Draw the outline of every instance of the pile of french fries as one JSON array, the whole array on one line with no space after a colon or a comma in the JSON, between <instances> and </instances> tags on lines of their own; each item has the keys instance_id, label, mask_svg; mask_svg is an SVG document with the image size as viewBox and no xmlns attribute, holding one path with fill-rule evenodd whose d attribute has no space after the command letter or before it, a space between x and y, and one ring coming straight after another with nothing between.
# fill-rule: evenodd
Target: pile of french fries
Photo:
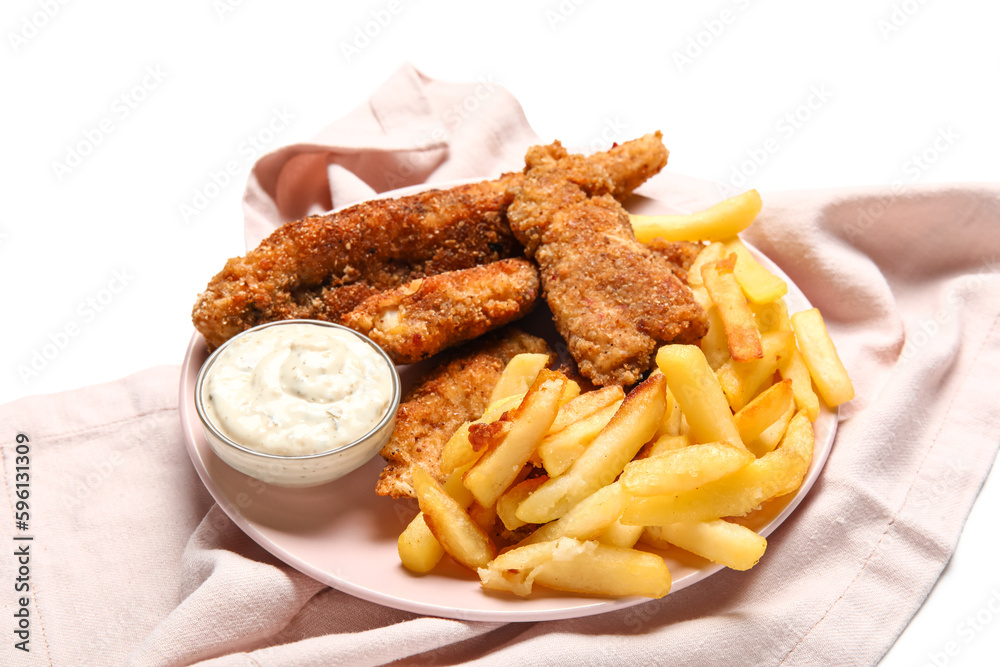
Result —
<instances>
[{"instance_id":1,"label":"pile of french fries","mask_svg":"<svg viewBox=\"0 0 1000 667\"><path fill-rule=\"evenodd\" d=\"M402 565L416 573L430 572L445 555L478 574L482 587L527 596L535 585L589 595L662 597L671 590L671 575L659 549L675 546L738 571L753 568L765 551L766 539L731 518L745 517L767 501L797 491L814 455L814 423L822 400L832 408L853 398L853 387L816 308L789 316L784 300L788 285L757 262L737 236L761 211L760 196L752 190L692 216L633 217L637 238L696 239L708 242L689 271L689 284L709 317L710 327L699 345L666 345L656 354L656 370L626 395L619 386L582 393L576 382L547 368L548 355L520 354L508 364L481 419L462 425L446 445L440 463L444 484L419 467L412 475L421 510L397 540Z\"/></svg>"}]
</instances>

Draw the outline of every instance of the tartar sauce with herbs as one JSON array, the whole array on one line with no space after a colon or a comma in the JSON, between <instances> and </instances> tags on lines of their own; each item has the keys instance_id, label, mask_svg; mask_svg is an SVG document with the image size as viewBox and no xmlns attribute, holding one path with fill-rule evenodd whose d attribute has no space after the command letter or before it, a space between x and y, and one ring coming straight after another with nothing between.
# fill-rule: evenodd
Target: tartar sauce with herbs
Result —
<instances>
[{"instance_id":1,"label":"tartar sauce with herbs","mask_svg":"<svg viewBox=\"0 0 1000 667\"><path fill-rule=\"evenodd\" d=\"M208 372L202 392L206 414L215 426L232 440L252 450L275 455L302 456L333 450L359 439L378 425L389 407L392 395L392 371L385 360L366 342L349 332L316 324L294 323L267 327L234 340L221 352Z\"/></svg>"}]
</instances>

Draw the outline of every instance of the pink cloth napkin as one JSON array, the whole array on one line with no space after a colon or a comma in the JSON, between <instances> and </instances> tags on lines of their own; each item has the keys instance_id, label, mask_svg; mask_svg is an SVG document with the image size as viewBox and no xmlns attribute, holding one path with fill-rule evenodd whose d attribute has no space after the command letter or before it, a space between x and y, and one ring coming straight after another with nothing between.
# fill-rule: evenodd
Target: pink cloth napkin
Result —
<instances>
[{"instance_id":1,"label":"pink cloth napkin","mask_svg":"<svg viewBox=\"0 0 1000 667\"><path fill-rule=\"evenodd\" d=\"M29 588L1 595L6 620L0 663L36 665L277 665L502 663L507 664L864 665L878 661L919 607L945 565L998 448L1000 412L995 397L995 378L1000 376L1000 233L1000 186L971 184L899 190L873 188L764 194L764 211L747 236L787 272L822 311L857 388L857 398L842 409L838 437L821 478L797 511L771 536L764 560L748 573L725 571L662 599L599 616L563 621L505 624L429 618L365 602L320 584L276 560L247 538L213 502L194 472L184 447L178 418L178 367L155 368L114 383L46 397L28 398L0 407L7 519L3 522L5 587L13 585L19 562L8 554L28 548ZM245 197L248 247L285 220L339 206L403 185L492 175L519 167L525 148L537 140L515 99L492 83L446 84L404 66L359 109L327 128L313 144L286 147L259 160ZM719 197L714 185L663 175L646 184L642 192L684 206L701 205ZM16 526L18 436L31 468L28 530ZM16 650L10 622L27 613L31 652Z\"/></svg>"}]
</instances>

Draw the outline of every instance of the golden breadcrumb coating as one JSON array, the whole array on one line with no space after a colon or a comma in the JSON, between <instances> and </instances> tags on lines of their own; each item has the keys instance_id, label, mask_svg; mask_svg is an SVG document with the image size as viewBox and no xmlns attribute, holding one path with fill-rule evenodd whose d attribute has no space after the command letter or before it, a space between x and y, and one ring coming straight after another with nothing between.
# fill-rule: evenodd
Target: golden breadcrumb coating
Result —
<instances>
[{"instance_id":1,"label":"golden breadcrumb coating","mask_svg":"<svg viewBox=\"0 0 1000 667\"><path fill-rule=\"evenodd\" d=\"M510 173L493 180L397 198L368 201L327 215L313 216L283 225L243 257L231 258L198 297L191 316L211 350L242 330L270 321L300 318L337 321L369 297L416 279L522 255L522 250L511 234L505 213L512 197L510 188L524 180L522 173ZM655 152L664 164L667 154L657 136L649 135L588 157L607 172L614 195L623 198L663 165L648 158Z\"/></svg>"},{"instance_id":2,"label":"golden breadcrumb coating","mask_svg":"<svg viewBox=\"0 0 1000 667\"><path fill-rule=\"evenodd\" d=\"M675 274L677 268L666 254L654 252L635 239L627 213L613 195L616 187L607 170L595 161L569 154L557 141L549 146L532 147L526 156L526 176L522 184L513 186L514 199L507 211L512 230L539 265L544 295L554 315L556 327L566 342L583 375L598 385L636 383L650 367L654 351L665 342L696 342L707 330L705 315L688 288ZM651 169L665 161L665 150L650 150L646 158Z\"/></svg>"},{"instance_id":3,"label":"golden breadcrumb coating","mask_svg":"<svg viewBox=\"0 0 1000 667\"><path fill-rule=\"evenodd\" d=\"M412 281L402 286L370 297L342 318L342 323L365 334L385 350L396 363L405 364L417 362L456 344L472 339L524 316L533 308L539 293L538 272L531 262L523 259L508 259L462 270L448 272Z\"/></svg>"},{"instance_id":4,"label":"golden breadcrumb coating","mask_svg":"<svg viewBox=\"0 0 1000 667\"><path fill-rule=\"evenodd\" d=\"M211 349L245 329L269 321L302 318L336 321L370 296L417 278L470 267L522 254L505 220L505 210L510 198L506 187L522 177L515 173L499 179L393 199L371 200L328 215L310 217L283 225L243 257L231 258L198 298L191 317Z\"/></svg>"}]
</instances>

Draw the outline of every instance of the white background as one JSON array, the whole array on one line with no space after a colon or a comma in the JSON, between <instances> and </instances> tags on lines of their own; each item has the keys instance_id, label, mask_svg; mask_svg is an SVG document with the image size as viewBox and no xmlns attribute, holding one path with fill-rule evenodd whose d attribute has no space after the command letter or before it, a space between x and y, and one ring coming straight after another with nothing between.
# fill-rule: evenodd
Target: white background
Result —
<instances>
[{"instance_id":1,"label":"white background","mask_svg":"<svg viewBox=\"0 0 1000 667\"><path fill-rule=\"evenodd\" d=\"M195 296L228 257L244 253L240 199L254 155L253 136L265 151L307 139L359 104L406 60L432 77L452 81L490 80L514 92L539 136L582 148L661 129L671 151L670 170L761 190L766 201L769 190L997 179L1000 53L996 36L1000 3L985 1L852 0L825 4L775 0L705 3L578 1L479 3L385 0L342 3L186 0L177 3L10 1L0 11L0 78L3 94L0 129L0 274L7 295L3 318L0 402L109 381L156 364L179 364L192 331L189 315ZM884 661L884 665L981 665L1000 649L1000 622L987 606L1000 589L993 518L1000 509L1000 483L994 478L982 492L952 562L923 608ZM239 173L214 193L206 209L186 221L179 210L212 182L211 174L235 159ZM992 621L968 643L957 626L976 613ZM263 130L278 112L294 118L270 138ZM770 138L776 148L759 167L748 161ZM68 153L83 142L84 153L77 165ZM954 658L943 653L950 641L960 649Z\"/></svg>"}]
</instances>

